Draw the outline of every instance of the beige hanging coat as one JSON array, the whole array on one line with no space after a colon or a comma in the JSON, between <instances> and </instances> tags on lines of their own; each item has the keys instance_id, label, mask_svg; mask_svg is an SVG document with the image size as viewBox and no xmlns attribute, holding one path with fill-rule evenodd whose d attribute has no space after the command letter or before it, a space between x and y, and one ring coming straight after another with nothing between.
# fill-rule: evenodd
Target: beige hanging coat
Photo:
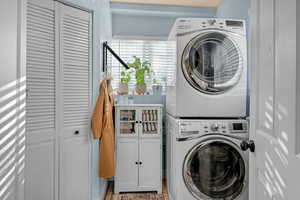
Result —
<instances>
[{"instance_id":1,"label":"beige hanging coat","mask_svg":"<svg viewBox=\"0 0 300 200\"><path fill-rule=\"evenodd\" d=\"M114 101L112 93L112 89L110 84L110 80L106 79L101 82L100 89L100 93L94 109L92 119L92 123L93 137L96 139L100 139L99 145L100 145L99 155L100 157L99 172L99 176L103 178L109 178L115 176L115 135L114 130L113 111Z\"/></svg>"}]
</instances>

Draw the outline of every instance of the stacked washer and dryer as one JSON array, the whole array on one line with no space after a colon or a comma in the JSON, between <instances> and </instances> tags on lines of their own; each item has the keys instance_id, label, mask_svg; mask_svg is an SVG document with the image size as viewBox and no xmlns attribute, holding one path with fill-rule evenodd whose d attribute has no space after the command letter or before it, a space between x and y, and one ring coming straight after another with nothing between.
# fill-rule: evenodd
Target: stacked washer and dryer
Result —
<instances>
[{"instance_id":1,"label":"stacked washer and dryer","mask_svg":"<svg viewBox=\"0 0 300 200\"><path fill-rule=\"evenodd\" d=\"M177 20L170 35L177 41L177 63L176 74L172 83L167 89L167 180L170 200L248 200L248 169L249 155L245 148L241 148L241 144L245 144L248 139L248 123L246 119L247 89L247 48L245 22L241 20L185 18Z\"/></svg>"}]
</instances>

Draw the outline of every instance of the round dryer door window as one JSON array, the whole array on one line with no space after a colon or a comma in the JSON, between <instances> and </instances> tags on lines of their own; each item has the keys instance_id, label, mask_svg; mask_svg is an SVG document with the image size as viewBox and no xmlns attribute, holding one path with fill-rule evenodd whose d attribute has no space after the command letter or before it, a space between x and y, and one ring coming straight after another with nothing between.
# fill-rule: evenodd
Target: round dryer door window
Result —
<instances>
[{"instance_id":1,"label":"round dryer door window","mask_svg":"<svg viewBox=\"0 0 300 200\"><path fill-rule=\"evenodd\" d=\"M209 32L211 33L201 34L192 39L185 48L182 57L182 70L186 79L190 85L199 91L208 94L219 94L225 92L234 86L239 82L243 68L243 64L241 53L238 47L235 43L229 36L219 32Z\"/></svg>"},{"instance_id":2,"label":"round dryer door window","mask_svg":"<svg viewBox=\"0 0 300 200\"><path fill-rule=\"evenodd\" d=\"M183 176L185 184L189 191L198 199L236 199L243 191L245 187L246 171L246 166L245 161L241 154L240 150L234 146L234 144L228 141L220 140L212 140L201 143L193 148L188 154L185 159L183 167Z\"/></svg>"}]
</instances>

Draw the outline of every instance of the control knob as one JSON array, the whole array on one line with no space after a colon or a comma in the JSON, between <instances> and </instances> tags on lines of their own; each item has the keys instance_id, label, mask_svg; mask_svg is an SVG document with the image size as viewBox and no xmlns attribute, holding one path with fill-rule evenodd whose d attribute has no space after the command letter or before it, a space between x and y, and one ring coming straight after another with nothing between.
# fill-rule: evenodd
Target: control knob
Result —
<instances>
[{"instance_id":1,"label":"control knob","mask_svg":"<svg viewBox=\"0 0 300 200\"><path fill-rule=\"evenodd\" d=\"M217 21L215 19L212 19L208 20L209 25L215 25Z\"/></svg>"},{"instance_id":2,"label":"control knob","mask_svg":"<svg viewBox=\"0 0 300 200\"><path fill-rule=\"evenodd\" d=\"M211 125L211 130L214 131L218 131L219 129L219 125L216 123L215 123Z\"/></svg>"}]
</instances>

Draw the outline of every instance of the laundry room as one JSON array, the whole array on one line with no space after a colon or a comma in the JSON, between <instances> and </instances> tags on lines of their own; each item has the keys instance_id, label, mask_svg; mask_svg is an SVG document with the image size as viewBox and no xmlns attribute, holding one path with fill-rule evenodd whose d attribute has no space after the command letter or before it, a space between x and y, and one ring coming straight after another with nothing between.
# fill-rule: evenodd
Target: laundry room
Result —
<instances>
[{"instance_id":1,"label":"laundry room","mask_svg":"<svg viewBox=\"0 0 300 200\"><path fill-rule=\"evenodd\" d=\"M300 160L300 66L299 43L300 29L300 1L252 0L1 0L0 12L1 37L0 42L0 200L206 200L296 200L300 194L298 187Z\"/></svg>"}]
</instances>

